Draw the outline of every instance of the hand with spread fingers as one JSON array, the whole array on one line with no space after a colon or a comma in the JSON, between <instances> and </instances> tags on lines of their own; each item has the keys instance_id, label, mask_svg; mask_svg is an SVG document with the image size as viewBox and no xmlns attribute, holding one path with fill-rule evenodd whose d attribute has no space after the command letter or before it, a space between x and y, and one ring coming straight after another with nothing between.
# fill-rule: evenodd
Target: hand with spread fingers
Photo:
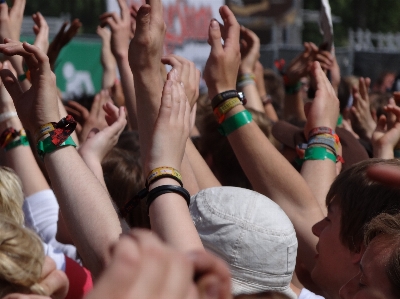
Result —
<instances>
[{"instance_id":1,"label":"hand with spread fingers","mask_svg":"<svg viewBox=\"0 0 400 299\"><path fill-rule=\"evenodd\" d=\"M0 52L10 56L19 55L24 58L30 72L32 86L27 91L23 92L17 79L10 70L4 69L0 71L0 75L6 88L13 99L19 117L25 129L33 133L42 125L51 122L58 122L60 119L57 98L57 90L55 77L50 68L48 56L38 48L27 43L22 43L6 39L4 44L0 45Z\"/></svg>"},{"instance_id":2,"label":"hand with spread fingers","mask_svg":"<svg viewBox=\"0 0 400 299\"><path fill-rule=\"evenodd\" d=\"M369 98L368 91L371 81L369 78L362 78L362 76L359 80L359 88L353 87L353 105L351 108L351 123L354 130L361 138L366 140L370 140L374 131L376 127L376 124L371 114L370 107L370 103Z\"/></svg>"},{"instance_id":3,"label":"hand with spread fingers","mask_svg":"<svg viewBox=\"0 0 400 299\"><path fill-rule=\"evenodd\" d=\"M316 48L315 44L308 42L304 42L304 51L299 55L291 61L285 73L287 77L287 82L284 83L288 85L293 85L298 83L301 78L308 76L309 72L310 72L315 55L315 48Z\"/></svg>"},{"instance_id":4,"label":"hand with spread fingers","mask_svg":"<svg viewBox=\"0 0 400 299\"><path fill-rule=\"evenodd\" d=\"M82 105L77 102L73 101L67 102L66 111L73 116L76 121L80 124L81 128L79 135L79 142L81 143L85 142L87 138L90 131L95 128L101 131L108 126L105 118L106 114L102 106L106 104L112 102L107 90L103 90L95 96L91 107L90 112Z\"/></svg>"},{"instance_id":5,"label":"hand with spread fingers","mask_svg":"<svg viewBox=\"0 0 400 299\"><path fill-rule=\"evenodd\" d=\"M176 73L178 77L177 81L182 83L187 97L189 101L191 107L193 107L197 100L199 95L200 73L193 62L179 56L171 54L167 56L162 57L162 62L171 66L177 71Z\"/></svg>"},{"instance_id":6,"label":"hand with spread fingers","mask_svg":"<svg viewBox=\"0 0 400 299\"><path fill-rule=\"evenodd\" d=\"M47 53L49 46L49 28L47 23L45 19L42 14L39 12L32 15L32 18L35 24L33 27L34 34L36 35L34 45L44 52Z\"/></svg>"},{"instance_id":7,"label":"hand with spread fingers","mask_svg":"<svg viewBox=\"0 0 400 299\"><path fill-rule=\"evenodd\" d=\"M373 153L375 158L390 159L394 159L394 151L399 143L400 139L400 107L393 105L389 105L385 107L385 109L389 116L389 118L393 115L395 120L394 123L389 123L389 122L384 114L379 117L378 123L374 132L372 135L371 141L373 148Z\"/></svg>"},{"instance_id":8,"label":"hand with spread fingers","mask_svg":"<svg viewBox=\"0 0 400 299\"><path fill-rule=\"evenodd\" d=\"M127 55L129 44L131 32L131 19L130 12L125 0L118 0L118 3L121 13L120 17L116 12L109 12L103 13L100 17L100 26L103 27L108 25L112 33L111 38L111 49L115 57L119 57L120 56L124 57Z\"/></svg>"},{"instance_id":9,"label":"hand with spread fingers","mask_svg":"<svg viewBox=\"0 0 400 299\"><path fill-rule=\"evenodd\" d=\"M220 25L215 19L212 20L209 27L209 39L208 41L211 46L211 52L206 64L204 71L204 76L208 89L209 96L212 100L216 95L227 90L236 90L236 83L240 62L240 49L239 45L240 33L240 26L231 10L226 6L222 6L219 11L224 24ZM224 41L224 44L221 43L221 37Z\"/></svg>"},{"instance_id":10,"label":"hand with spread fingers","mask_svg":"<svg viewBox=\"0 0 400 299\"><path fill-rule=\"evenodd\" d=\"M82 23L78 19L74 19L67 30L65 30L69 22L65 22L61 27L59 31L50 44L48 50L47 54L49 58L51 69L54 70L56 60L60 52L65 45L67 45L78 32L81 27L82 27Z\"/></svg>"}]
</instances>

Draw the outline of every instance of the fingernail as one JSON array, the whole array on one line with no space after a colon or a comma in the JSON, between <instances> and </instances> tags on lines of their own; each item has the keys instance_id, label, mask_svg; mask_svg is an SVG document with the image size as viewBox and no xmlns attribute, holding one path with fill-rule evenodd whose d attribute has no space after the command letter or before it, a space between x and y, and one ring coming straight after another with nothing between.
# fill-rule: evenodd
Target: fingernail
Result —
<instances>
[{"instance_id":1,"label":"fingernail","mask_svg":"<svg viewBox=\"0 0 400 299\"><path fill-rule=\"evenodd\" d=\"M219 28L219 24L218 23L214 18L211 22L211 28L215 29Z\"/></svg>"},{"instance_id":2,"label":"fingernail","mask_svg":"<svg viewBox=\"0 0 400 299\"><path fill-rule=\"evenodd\" d=\"M3 64L3 68L6 69L8 69L9 65L8 67L8 63L6 60Z\"/></svg>"}]
</instances>

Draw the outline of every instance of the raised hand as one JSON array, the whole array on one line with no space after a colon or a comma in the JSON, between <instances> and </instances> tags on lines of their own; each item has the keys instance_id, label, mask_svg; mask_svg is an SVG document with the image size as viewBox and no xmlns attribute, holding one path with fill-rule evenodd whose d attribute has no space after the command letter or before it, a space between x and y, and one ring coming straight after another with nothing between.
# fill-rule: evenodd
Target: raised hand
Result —
<instances>
[{"instance_id":1,"label":"raised hand","mask_svg":"<svg viewBox=\"0 0 400 299\"><path fill-rule=\"evenodd\" d=\"M372 117L370 110L370 103L369 98L368 91L371 81L369 78L359 78L359 88L353 87L353 105L351 108L351 115L352 125L355 132L362 138L367 140L371 139L373 133L376 127L376 123Z\"/></svg>"},{"instance_id":2,"label":"raised hand","mask_svg":"<svg viewBox=\"0 0 400 299\"><path fill-rule=\"evenodd\" d=\"M158 167L167 166L180 170L181 164L185 148L186 142L189 136L190 124L190 106L184 89L177 79L176 70L172 69L164 86L159 114L155 124L150 150L146 158L144 165L145 174Z\"/></svg>"},{"instance_id":3,"label":"raised hand","mask_svg":"<svg viewBox=\"0 0 400 299\"><path fill-rule=\"evenodd\" d=\"M58 56L63 47L69 43L73 37L77 34L79 30L82 26L82 23L78 20L80 19L74 19L71 23L69 29L65 30L69 22L65 22L61 27L59 31L51 43L48 50L47 54L49 58L51 69L54 70L55 63Z\"/></svg>"},{"instance_id":4,"label":"raised hand","mask_svg":"<svg viewBox=\"0 0 400 299\"><path fill-rule=\"evenodd\" d=\"M42 14L39 12L32 15L32 18L35 24L33 27L33 30L36 36L34 44L36 46L41 50L46 53L47 53L49 46L49 28L47 23L45 19Z\"/></svg>"},{"instance_id":5,"label":"raised hand","mask_svg":"<svg viewBox=\"0 0 400 299\"><path fill-rule=\"evenodd\" d=\"M378 121L378 123L374 132L372 135L371 141L373 148L374 158L390 159L394 159L394 150L396 146L400 140L400 107L393 105L388 105L385 109L388 114L393 114L395 121L393 124L388 124L388 122L385 115L381 115Z\"/></svg>"},{"instance_id":6,"label":"raised hand","mask_svg":"<svg viewBox=\"0 0 400 299\"><path fill-rule=\"evenodd\" d=\"M301 78L308 75L312 65L315 55L315 50L316 46L312 43L304 42L304 50L302 53L292 60L285 73L289 81L285 84L291 85L295 84L300 81Z\"/></svg>"},{"instance_id":7,"label":"raised hand","mask_svg":"<svg viewBox=\"0 0 400 299\"><path fill-rule=\"evenodd\" d=\"M208 41L211 46L211 52L206 64L204 71L204 76L208 89L209 97L212 99L215 95L228 90L236 90L236 82L240 61L240 49L239 45L240 27L232 11L226 6L222 6L219 11L224 24L222 27L215 19L212 20L209 27L209 39ZM221 43L221 37L224 41L224 44Z\"/></svg>"},{"instance_id":8,"label":"raised hand","mask_svg":"<svg viewBox=\"0 0 400 299\"><path fill-rule=\"evenodd\" d=\"M18 80L10 70L4 69L0 71L0 75L6 88L13 99L19 117L25 129L33 133L42 125L51 122L58 122L60 119L57 100L57 90L55 77L50 68L48 56L38 48L27 43L22 43L6 39L4 44L0 46L0 52L10 56L17 55L21 55L25 60L30 72L32 85L27 91L23 92L18 82Z\"/></svg>"},{"instance_id":9,"label":"raised hand","mask_svg":"<svg viewBox=\"0 0 400 299\"><path fill-rule=\"evenodd\" d=\"M125 0L118 0L119 7L122 15L118 16L116 12L106 12L100 16L101 26L103 27L107 25L110 27L112 33L111 38L111 50L115 56L124 56L127 54L128 50L131 33L131 19L130 12Z\"/></svg>"},{"instance_id":10,"label":"raised hand","mask_svg":"<svg viewBox=\"0 0 400 299\"><path fill-rule=\"evenodd\" d=\"M133 38L129 48L129 63L133 73L135 68L142 72L147 69L155 69L159 70L159 65L161 60L164 38L166 30L166 26L163 17L163 8L161 0L149 0L146 4L142 5L138 11L136 17L137 24L134 38Z\"/></svg>"},{"instance_id":11,"label":"raised hand","mask_svg":"<svg viewBox=\"0 0 400 299\"><path fill-rule=\"evenodd\" d=\"M13 0L13 5L10 9L5 1L0 4L0 37L2 42L6 38L14 40L20 40L20 34L23 18L24 11L26 2L25 0Z\"/></svg>"},{"instance_id":12,"label":"raised hand","mask_svg":"<svg viewBox=\"0 0 400 299\"><path fill-rule=\"evenodd\" d=\"M125 108L123 107L118 108L108 101L103 107L104 111L106 112L105 117L109 126L105 127L100 132L98 128L93 128L89 133L86 141L82 143L78 150L82 157L84 157L85 163L89 159L95 159L97 163L101 163L103 159L111 149L115 146L118 141L120 135L124 129L127 123L126 119Z\"/></svg>"},{"instance_id":13,"label":"raised hand","mask_svg":"<svg viewBox=\"0 0 400 299\"><path fill-rule=\"evenodd\" d=\"M239 70L241 74L249 74L254 72L255 66L260 56L260 41L257 35L252 31L248 29L241 25L240 32L241 54L241 61L240 65Z\"/></svg>"},{"instance_id":14,"label":"raised hand","mask_svg":"<svg viewBox=\"0 0 400 299\"><path fill-rule=\"evenodd\" d=\"M336 125L339 113L339 101L333 88L331 84L320 66L319 62L314 62L311 69L311 73L316 87L316 94L314 100L310 104L305 107L307 122L304 129L304 134L307 138L311 129L318 127L327 127L334 129Z\"/></svg>"},{"instance_id":15,"label":"raised hand","mask_svg":"<svg viewBox=\"0 0 400 299\"><path fill-rule=\"evenodd\" d=\"M193 62L179 56L171 54L167 56L162 57L162 62L165 64L171 65L176 72L177 80L178 82L182 82L187 97L189 101L191 107L193 107L197 100L199 95L200 73Z\"/></svg>"}]
</instances>

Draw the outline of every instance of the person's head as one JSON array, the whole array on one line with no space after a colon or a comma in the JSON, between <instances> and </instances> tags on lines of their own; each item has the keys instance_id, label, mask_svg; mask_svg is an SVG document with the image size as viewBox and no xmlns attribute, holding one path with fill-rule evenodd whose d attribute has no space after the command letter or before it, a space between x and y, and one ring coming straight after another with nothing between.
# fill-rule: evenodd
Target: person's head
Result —
<instances>
[{"instance_id":1,"label":"person's head","mask_svg":"<svg viewBox=\"0 0 400 299\"><path fill-rule=\"evenodd\" d=\"M11 293L17 293L47 295L43 289L39 284L42 272L45 255L41 241L35 233L25 228L3 214L0 216L0 298Z\"/></svg>"},{"instance_id":2,"label":"person's head","mask_svg":"<svg viewBox=\"0 0 400 299\"><path fill-rule=\"evenodd\" d=\"M233 295L258 293L266 291L274 291L282 293L292 298L296 297L290 288L290 284L296 261L297 245L296 233L290 220L280 207L268 198L256 192L246 189L231 187L216 187L203 190L192 197L189 209L194 223L205 248L226 262L230 268L232 277L232 291Z\"/></svg>"},{"instance_id":3,"label":"person's head","mask_svg":"<svg viewBox=\"0 0 400 299\"><path fill-rule=\"evenodd\" d=\"M126 203L138 193L145 185L144 179L142 173L142 169L139 156L137 152L116 147L114 147L107 156L103 159L102 164L104 178L106 185L111 197L119 209L122 210ZM144 200L140 200L139 205L127 215L126 220L131 227L135 227L150 228L150 223L147 211L147 206ZM130 144L129 139L125 144Z\"/></svg>"},{"instance_id":4,"label":"person's head","mask_svg":"<svg viewBox=\"0 0 400 299\"><path fill-rule=\"evenodd\" d=\"M361 260L359 273L350 280L341 288L340 293L341 298L346 299L373 299L384 298L389 299L396 298L400 298L400 214L392 215L386 213L382 213L373 219L367 226L365 232L365 240L366 250Z\"/></svg>"},{"instance_id":5,"label":"person's head","mask_svg":"<svg viewBox=\"0 0 400 299\"><path fill-rule=\"evenodd\" d=\"M7 167L0 166L0 213L8 216L13 219L18 223L22 225L24 222L24 215L22 209L24 198L22 188L22 184L19 178L13 170Z\"/></svg>"},{"instance_id":6,"label":"person's head","mask_svg":"<svg viewBox=\"0 0 400 299\"><path fill-rule=\"evenodd\" d=\"M369 166L379 164L400 166L400 161L392 160L370 159L357 164L340 174L333 183L327 195L326 202L328 209L327 217L313 226L313 233L320 238L317 247L318 255L315 266L312 272L312 277L315 283L330 297L338 296L339 288L358 273L359 262L362 256L363 242L363 230L365 225L380 213L385 212L392 214L400 212L400 188L393 188L371 180L367 177L366 173Z\"/></svg>"},{"instance_id":7,"label":"person's head","mask_svg":"<svg viewBox=\"0 0 400 299\"><path fill-rule=\"evenodd\" d=\"M240 187L242 188L253 189L248 179L244 173L227 138L222 136L218 131L219 126L209 106L199 115L198 126L200 133L200 137L197 144L199 147L199 151L215 175L222 185ZM253 119L259 126L266 136L270 137L271 123L266 117L265 114L251 109L249 109L252 115Z\"/></svg>"}]
</instances>

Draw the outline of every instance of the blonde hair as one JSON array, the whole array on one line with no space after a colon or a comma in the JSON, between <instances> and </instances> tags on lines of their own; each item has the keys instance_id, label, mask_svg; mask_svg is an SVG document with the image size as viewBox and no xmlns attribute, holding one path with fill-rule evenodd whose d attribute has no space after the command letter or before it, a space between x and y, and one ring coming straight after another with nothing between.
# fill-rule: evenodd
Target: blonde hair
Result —
<instances>
[{"instance_id":1,"label":"blonde hair","mask_svg":"<svg viewBox=\"0 0 400 299\"><path fill-rule=\"evenodd\" d=\"M45 257L42 243L38 236L32 231L20 225L5 215L0 215L0 298L6 295L14 292L21 293L43 295L47 295L43 289L39 284Z\"/></svg>"},{"instance_id":2,"label":"blonde hair","mask_svg":"<svg viewBox=\"0 0 400 299\"><path fill-rule=\"evenodd\" d=\"M24 222L24 216L22 208L24 200L24 197L22 189L22 184L19 178L15 172L11 168L0 166L0 212L7 215L12 218L18 223L23 226Z\"/></svg>"}]
</instances>

